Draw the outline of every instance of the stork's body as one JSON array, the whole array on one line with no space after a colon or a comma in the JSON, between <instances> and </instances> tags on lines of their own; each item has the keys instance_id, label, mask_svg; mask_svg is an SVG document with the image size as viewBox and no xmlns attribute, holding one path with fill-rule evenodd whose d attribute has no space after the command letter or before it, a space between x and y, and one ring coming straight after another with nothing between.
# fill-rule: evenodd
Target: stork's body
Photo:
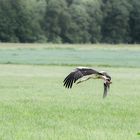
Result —
<instances>
[{"instance_id":1,"label":"stork's body","mask_svg":"<svg viewBox=\"0 0 140 140\"><path fill-rule=\"evenodd\" d=\"M99 71L96 70L91 68L85 67L78 67L72 71L64 80L63 83L64 81L64 86L67 88L72 88L73 83L79 84L80 83L86 81L90 79L100 79L104 80L104 92L103 97L105 97L106 96L111 83L112 83L111 81L111 77L104 71L97 72Z\"/></svg>"}]
</instances>

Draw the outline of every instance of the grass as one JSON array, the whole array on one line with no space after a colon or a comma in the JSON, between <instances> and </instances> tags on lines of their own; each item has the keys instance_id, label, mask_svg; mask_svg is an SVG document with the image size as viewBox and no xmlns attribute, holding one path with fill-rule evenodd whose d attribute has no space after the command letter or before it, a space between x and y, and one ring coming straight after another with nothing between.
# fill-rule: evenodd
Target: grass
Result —
<instances>
[{"instance_id":1,"label":"grass","mask_svg":"<svg viewBox=\"0 0 140 140\"><path fill-rule=\"evenodd\" d=\"M91 47L91 45L83 47L77 46L62 45L62 47L61 48L59 44L57 48L55 44L52 48L48 45L40 47L32 47L35 45L28 47L21 46L17 47L0 47L0 63L3 64L26 64L53 65L62 65L66 66L66 65L70 66L81 65L89 66L93 66L116 67L127 67L140 67L140 50L137 45L132 48L128 47L125 46L121 48L122 47L113 46L111 49L111 46L106 46L105 44L105 47L99 46L95 46Z\"/></svg>"},{"instance_id":2,"label":"grass","mask_svg":"<svg viewBox=\"0 0 140 140\"><path fill-rule=\"evenodd\" d=\"M85 49L81 47L75 48L55 48L51 49L42 47L36 48L18 48L17 46L12 48L6 47L0 47L0 53L1 63L6 63L8 58L10 61L15 60L10 64L0 64L0 115L0 139L5 140L61 140L129 140L136 140L140 139L140 108L139 110L140 102L140 93L139 95L140 88L139 83L140 79L139 58L134 62L134 56L131 56L131 52L139 53L140 49L136 47L137 48L132 49L126 46L123 48L106 48L102 47L98 48L94 47L88 47ZM96 80L90 80L78 86L75 85L72 90L67 90L62 86L62 82L65 76L78 64L84 65L86 64L82 59L78 59L75 61L70 61L70 57L65 61L65 56L69 53L76 53L72 56L79 56L84 55L85 61L94 58L94 62L91 65L99 70L105 70L109 72L113 79L109 96L104 100L102 99L103 87L102 81ZM131 58L131 62L126 65L119 59L113 63L116 59L114 55L113 49L122 53L121 57L125 59L125 61L129 51L130 56L128 60ZM100 60L100 68L96 63L97 57L94 57L91 52L97 52L99 58L105 58L104 63ZM61 62L54 65L53 61L49 58L45 57L45 55L60 61ZM36 64L33 60L37 57L42 58L41 63ZM110 56L114 57L108 68L108 61ZM11 54L15 52L19 55L15 59ZM73 66L68 65L69 60ZM62 65L63 60L67 65ZM24 58L27 60L25 61L20 58ZM2 58L4 53L7 54ZM106 52L110 52L106 56ZM49 60L47 64L45 60ZM90 54L91 56L85 57Z\"/></svg>"}]
</instances>

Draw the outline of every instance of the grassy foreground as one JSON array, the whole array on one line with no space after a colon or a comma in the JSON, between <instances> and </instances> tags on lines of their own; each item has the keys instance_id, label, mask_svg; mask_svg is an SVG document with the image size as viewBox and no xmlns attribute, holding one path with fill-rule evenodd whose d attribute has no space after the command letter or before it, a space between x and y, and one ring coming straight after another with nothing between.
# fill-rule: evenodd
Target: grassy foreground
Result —
<instances>
[{"instance_id":1,"label":"grassy foreground","mask_svg":"<svg viewBox=\"0 0 140 140\"><path fill-rule=\"evenodd\" d=\"M62 85L63 78L76 66L34 65L22 65L22 61L20 61L20 65L14 64L0 64L0 135L0 139L5 140L77 140L140 140L140 135L137 134L140 132L140 92L139 94L140 88L139 84L140 78L140 70L137 65L133 66L129 65L129 61L127 66L116 67L93 66L100 70L106 70L112 75L113 81L109 96L104 100L102 99L103 87L102 81L96 80L90 80L78 86L74 86L72 90L67 90ZM9 52L9 48L4 48L5 52ZM136 50L132 50L132 52L139 52L138 47ZM36 50L37 57L41 57ZM83 60L79 59L80 63L84 63ZM107 56L104 56L107 63ZM78 49L76 53L80 54ZM123 61L117 61L121 64ZM51 53L53 55L54 48ZM18 57L15 61L19 61ZM138 60L134 63L138 64ZM99 49L94 48L94 51ZM101 52L104 53L101 47ZM35 58L34 54L32 58ZM99 57L103 57L100 54ZM29 50L24 49L28 52ZM62 55L63 57L63 50Z\"/></svg>"}]
</instances>

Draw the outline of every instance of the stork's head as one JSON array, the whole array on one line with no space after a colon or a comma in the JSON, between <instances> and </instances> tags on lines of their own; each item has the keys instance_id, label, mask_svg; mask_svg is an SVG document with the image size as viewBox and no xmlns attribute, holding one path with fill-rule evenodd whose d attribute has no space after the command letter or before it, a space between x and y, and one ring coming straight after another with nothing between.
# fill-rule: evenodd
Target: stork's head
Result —
<instances>
[{"instance_id":1,"label":"stork's head","mask_svg":"<svg viewBox=\"0 0 140 140\"><path fill-rule=\"evenodd\" d=\"M103 71L98 72L100 73L102 79L106 82L110 84L112 83L111 80L111 76L109 76L107 72Z\"/></svg>"}]
</instances>

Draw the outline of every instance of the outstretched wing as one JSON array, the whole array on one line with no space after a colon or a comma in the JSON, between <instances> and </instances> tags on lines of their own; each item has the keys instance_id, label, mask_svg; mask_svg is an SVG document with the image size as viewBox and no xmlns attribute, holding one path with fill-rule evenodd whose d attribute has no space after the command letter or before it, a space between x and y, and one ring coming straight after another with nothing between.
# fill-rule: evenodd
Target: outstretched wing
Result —
<instances>
[{"instance_id":1,"label":"outstretched wing","mask_svg":"<svg viewBox=\"0 0 140 140\"><path fill-rule=\"evenodd\" d=\"M110 83L105 82L104 85L104 90L103 97L104 99L107 95L110 87Z\"/></svg>"},{"instance_id":2,"label":"outstretched wing","mask_svg":"<svg viewBox=\"0 0 140 140\"><path fill-rule=\"evenodd\" d=\"M68 88L72 88L73 83L74 83L79 79L85 76L95 74L99 74L99 72L93 69L84 67L79 67L77 68L66 77L63 82L65 87Z\"/></svg>"}]
</instances>

